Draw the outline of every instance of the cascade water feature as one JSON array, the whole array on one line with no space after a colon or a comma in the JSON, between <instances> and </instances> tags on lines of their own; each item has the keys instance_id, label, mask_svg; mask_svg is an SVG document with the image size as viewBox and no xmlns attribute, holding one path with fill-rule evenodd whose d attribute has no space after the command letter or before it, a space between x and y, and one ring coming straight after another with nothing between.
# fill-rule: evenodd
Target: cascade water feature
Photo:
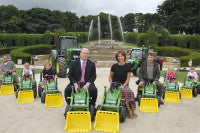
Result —
<instances>
[{"instance_id":1,"label":"cascade water feature","mask_svg":"<svg viewBox=\"0 0 200 133\"><path fill-rule=\"evenodd\" d=\"M123 28L121 22L120 17L118 17L118 21L120 28L121 34L123 41L123 45L124 43L124 37Z\"/></svg>"},{"instance_id":2,"label":"cascade water feature","mask_svg":"<svg viewBox=\"0 0 200 133\"><path fill-rule=\"evenodd\" d=\"M91 36L91 32L93 29L93 20L91 20L90 27L89 28L88 41L89 42Z\"/></svg>"},{"instance_id":3,"label":"cascade water feature","mask_svg":"<svg viewBox=\"0 0 200 133\"><path fill-rule=\"evenodd\" d=\"M100 17L98 15L98 41L100 41L100 32L101 34L100 25Z\"/></svg>"},{"instance_id":4,"label":"cascade water feature","mask_svg":"<svg viewBox=\"0 0 200 133\"><path fill-rule=\"evenodd\" d=\"M112 43L112 25L111 21L110 14L108 14L108 18L110 31L111 41L111 45Z\"/></svg>"}]
</instances>

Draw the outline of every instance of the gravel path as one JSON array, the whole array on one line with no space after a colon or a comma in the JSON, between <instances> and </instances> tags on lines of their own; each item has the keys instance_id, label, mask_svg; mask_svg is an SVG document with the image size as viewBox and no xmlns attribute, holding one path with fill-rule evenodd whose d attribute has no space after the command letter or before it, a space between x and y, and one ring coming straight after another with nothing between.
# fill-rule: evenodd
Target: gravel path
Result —
<instances>
[{"instance_id":1,"label":"gravel path","mask_svg":"<svg viewBox=\"0 0 200 133\"><path fill-rule=\"evenodd\" d=\"M40 103L40 98L37 97L33 103L28 103L18 104L16 99L14 95L8 95L4 96L0 95L0 133L64 133L65 121L63 114L66 104L63 97L63 102L64 106L56 108L45 108L45 105ZM200 106L199 102L200 100L200 96L198 96L190 100L182 99L180 104L166 103L159 108L159 112L155 114L151 113L145 113L139 112L138 106L136 111L138 115L138 118L132 120L127 118L125 122L120 124L120 133L134 132L137 133L160 133L158 132L167 133L196 133L200 132L200 127L198 126L200 123ZM97 78L95 82L98 89L98 97L97 104L101 104L100 103L102 99L99 97L103 95L104 87L109 85L108 78L110 68L98 68L97 71ZM58 81L59 87L62 92L64 92L64 89L69 82L68 78L59 78ZM137 86L136 86L135 82L138 78L131 77L130 85L136 95ZM37 81L39 82L39 73L36 76ZM97 132L93 128L91 132ZM94 123L92 121L92 128ZM162 78L159 80L162 82Z\"/></svg>"}]
</instances>

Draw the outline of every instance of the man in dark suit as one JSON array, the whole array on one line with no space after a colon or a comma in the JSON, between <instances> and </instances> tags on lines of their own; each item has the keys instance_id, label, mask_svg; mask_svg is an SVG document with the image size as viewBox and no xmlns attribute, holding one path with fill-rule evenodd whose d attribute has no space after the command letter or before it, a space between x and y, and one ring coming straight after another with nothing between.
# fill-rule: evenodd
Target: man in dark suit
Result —
<instances>
[{"instance_id":1,"label":"man in dark suit","mask_svg":"<svg viewBox=\"0 0 200 133\"><path fill-rule=\"evenodd\" d=\"M85 83L83 87L83 88L86 92L88 85L89 87L90 98L91 96L92 98L90 101L90 105L94 105L95 106L97 95L97 89L95 85L94 86L94 82L96 78L96 68L95 63L88 59L89 55L89 51L87 48L83 48L81 51L80 55L80 59L77 60L71 63L68 75L69 75L68 77L70 81L70 82L67 86L65 90L65 98L68 105L70 104L70 99L67 99L67 97L71 97L71 94L72 90L71 86L74 86L76 92L77 92L78 86L78 82L83 82Z\"/></svg>"}]
</instances>

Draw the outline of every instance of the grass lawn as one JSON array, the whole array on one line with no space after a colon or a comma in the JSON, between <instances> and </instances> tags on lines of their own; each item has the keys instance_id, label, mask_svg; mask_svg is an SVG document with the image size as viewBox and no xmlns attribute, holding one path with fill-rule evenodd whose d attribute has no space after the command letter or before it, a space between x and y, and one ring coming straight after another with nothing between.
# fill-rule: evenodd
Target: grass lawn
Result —
<instances>
[{"instance_id":1,"label":"grass lawn","mask_svg":"<svg viewBox=\"0 0 200 133\"><path fill-rule=\"evenodd\" d=\"M177 75L177 79L178 81L183 83L187 78L187 74L188 72L175 71L176 75ZM161 76L164 77L164 74L168 71L164 70L162 71L160 71ZM195 71L198 73L200 73L200 70Z\"/></svg>"},{"instance_id":2,"label":"grass lawn","mask_svg":"<svg viewBox=\"0 0 200 133\"><path fill-rule=\"evenodd\" d=\"M20 77L21 73L23 69L24 68L16 68L17 76ZM42 69L38 69L37 67L37 69L33 68L32 70L34 70L35 74L36 74L40 73Z\"/></svg>"},{"instance_id":3,"label":"grass lawn","mask_svg":"<svg viewBox=\"0 0 200 133\"><path fill-rule=\"evenodd\" d=\"M129 46L138 47L137 44L129 43L124 43Z\"/></svg>"}]
</instances>

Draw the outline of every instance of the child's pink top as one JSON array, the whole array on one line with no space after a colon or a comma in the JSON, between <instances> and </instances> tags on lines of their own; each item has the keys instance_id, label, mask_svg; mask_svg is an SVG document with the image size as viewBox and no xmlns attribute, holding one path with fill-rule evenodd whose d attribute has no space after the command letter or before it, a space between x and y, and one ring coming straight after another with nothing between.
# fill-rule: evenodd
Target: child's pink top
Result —
<instances>
[{"instance_id":1,"label":"child's pink top","mask_svg":"<svg viewBox=\"0 0 200 133\"><path fill-rule=\"evenodd\" d=\"M172 81L176 82L176 74L174 73L168 72L166 75L167 81L170 81L170 76L172 80Z\"/></svg>"}]
</instances>

